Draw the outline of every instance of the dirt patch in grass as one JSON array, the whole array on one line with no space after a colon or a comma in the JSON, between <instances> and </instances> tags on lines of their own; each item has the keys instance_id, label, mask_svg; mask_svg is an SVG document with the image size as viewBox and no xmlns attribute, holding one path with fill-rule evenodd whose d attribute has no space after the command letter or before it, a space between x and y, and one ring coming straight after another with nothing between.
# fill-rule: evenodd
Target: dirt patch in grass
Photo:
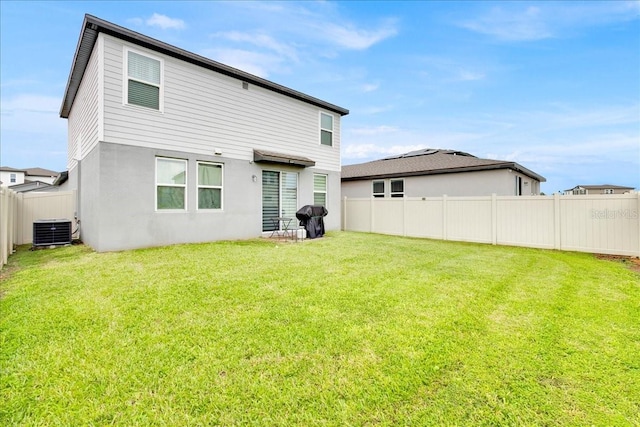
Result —
<instances>
[{"instance_id":1,"label":"dirt patch in grass","mask_svg":"<svg viewBox=\"0 0 640 427\"><path fill-rule=\"evenodd\" d=\"M635 257L618 255L596 254L596 258L609 261L618 262L622 263L630 269L640 274L640 257Z\"/></svg>"}]
</instances>

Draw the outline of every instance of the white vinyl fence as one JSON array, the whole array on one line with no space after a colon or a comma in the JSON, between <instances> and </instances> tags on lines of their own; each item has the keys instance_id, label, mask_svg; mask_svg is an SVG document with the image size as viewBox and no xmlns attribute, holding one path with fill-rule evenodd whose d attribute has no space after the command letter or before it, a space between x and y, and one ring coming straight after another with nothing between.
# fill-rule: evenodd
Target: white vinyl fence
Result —
<instances>
[{"instance_id":1,"label":"white vinyl fence","mask_svg":"<svg viewBox=\"0 0 640 427\"><path fill-rule=\"evenodd\" d=\"M519 246L632 256L640 256L640 194L623 194L625 195L535 196L442 197L408 198L343 198L342 226L343 230L448 240Z\"/></svg>"},{"instance_id":2,"label":"white vinyl fence","mask_svg":"<svg viewBox=\"0 0 640 427\"><path fill-rule=\"evenodd\" d=\"M75 205L76 199L74 191L58 192L40 192L17 193L7 188L0 188L0 268L6 264L8 257L13 251L15 245L30 244L33 240L33 222L42 219L68 219L73 221L76 209Z\"/></svg>"}]
</instances>

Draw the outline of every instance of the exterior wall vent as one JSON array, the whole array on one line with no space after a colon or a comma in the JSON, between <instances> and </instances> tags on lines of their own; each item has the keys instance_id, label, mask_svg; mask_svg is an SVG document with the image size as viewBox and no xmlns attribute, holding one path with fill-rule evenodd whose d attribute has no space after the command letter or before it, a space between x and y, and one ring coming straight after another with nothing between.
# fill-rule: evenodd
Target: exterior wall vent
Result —
<instances>
[{"instance_id":1,"label":"exterior wall vent","mask_svg":"<svg viewBox=\"0 0 640 427\"><path fill-rule=\"evenodd\" d=\"M249 86L248 82L242 82L242 88L246 90L250 89L249 88Z\"/></svg>"},{"instance_id":2,"label":"exterior wall vent","mask_svg":"<svg viewBox=\"0 0 640 427\"><path fill-rule=\"evenodd\" d=\"M66 219L45 219L43 220L38 220L33 222L33 246L45 246L71 244L72 238L71 221Z\"/></svg>"}]
</instances>

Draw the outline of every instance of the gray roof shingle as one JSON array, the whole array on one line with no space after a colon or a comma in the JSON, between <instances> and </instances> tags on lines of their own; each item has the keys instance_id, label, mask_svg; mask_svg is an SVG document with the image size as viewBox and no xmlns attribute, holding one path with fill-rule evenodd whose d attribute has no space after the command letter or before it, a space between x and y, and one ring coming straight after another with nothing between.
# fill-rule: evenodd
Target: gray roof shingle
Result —
<instances>
[{"instance_id":1,"label":"gray roof shingle","mask_svg":"<svg viewBox=\"0 0 640 427\"><path fill-rule=\"evenodd\" d=\"M359 164L342 166L342 180L345 181L412 176L476 171L498 169L512 169L524 174L541 182L546 182L545 178L514 162L478 158L470 154L455 150L425 149L387 158Z\"/></svg>"}]
</instances>

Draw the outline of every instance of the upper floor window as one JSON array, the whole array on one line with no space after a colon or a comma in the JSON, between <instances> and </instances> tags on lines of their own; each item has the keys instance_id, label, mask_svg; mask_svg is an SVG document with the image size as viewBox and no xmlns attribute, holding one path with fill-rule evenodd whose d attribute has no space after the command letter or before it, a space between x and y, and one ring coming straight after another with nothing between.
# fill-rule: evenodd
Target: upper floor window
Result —
<instances>
[{"instance_id":1,"label":"upper floor window","mask_svg":"<svg viewBox=\"0 0 640 427\"><path fill-rule=\"evenodd\" d=\"M327 175L318 174L314 174L314 205L321 205L326 207L327 191Z\"/></svg>"},{"instance_id":2,"label":"upper floor window","mask_svg":"<svg viewBox=\"0 0 640 427\"><path fill-rule=\"evenodd\" d=\"M390 196L393 197L404 197L404 180L400 179L396 180L391 180L390 183Z\"/></svg>"},{"instance_id":3,"label":"upper floor window","mask_svg":"<svg viewBox=\"0 0 640 427\"><path fill-rule=\"evenodd\" d=\"M384 181L373 181L372 190L372 195L377 198L385 196Z\"/></svg>"},{"instance_id":4,"label":"upper floor window","mask_svg":"<svg viewBox=\"0 0 640 427\"><path fill-rule=\"evenodd\" d=\"M604 189L604 194L614 194L614 189Z\"/></svg>"},{"instance_id":5,"label":"upper floor window","mask_svg":"<svg viewBox=\"0 0 640 427\"><path fill-rule=\"evenodd\" d=\"M161 88L162 62L157 59L128 50L126 50L126 55L127 83L126 94L127 104L136 105L157 110L160 110L161 100Z\"/></svg>"},{"instance_id":6,"label":"upper floor window","mask_svg":"<svg viewBox=\"0 0 640 427\"><path fill-rule=\"evenodd\" d=\"M329 114L323 113L321 111L320 116L321 140L321 144L329 146L333 146L333 116Z\"/></svg>"},{"instance_id":7,"label":"upper floor window","mask_svg":"<svg viewBox=\"0 0 640 427\"><path fill-rule=\"evenodd\" d=\"M16 183L17 177L15 173L11 173L10 176L10 182L12 183Z\"/></svg>"},{"instance_id":8,"label":"upper floor window","mask_svg":"<svg viewBox=\"0 0 640 427\"><path fill-rule=\"evenodd\" d=\"M156 207L159 211L168 209L175 210L182 210L186 209L186 194L187 172L187 161L182 159L162 158L156 158Z\"/></svg>"},{"instance_id":9,"label":"upper floor window","mask_svg":"<svg viewBox=\"0 0 640 427\"><path fill-rule=\"evenodd\" d=\"M198 162L198 209L207 209L222 210L223 175L223 165L221 164Z\"/></svg>"}]
</instances>

